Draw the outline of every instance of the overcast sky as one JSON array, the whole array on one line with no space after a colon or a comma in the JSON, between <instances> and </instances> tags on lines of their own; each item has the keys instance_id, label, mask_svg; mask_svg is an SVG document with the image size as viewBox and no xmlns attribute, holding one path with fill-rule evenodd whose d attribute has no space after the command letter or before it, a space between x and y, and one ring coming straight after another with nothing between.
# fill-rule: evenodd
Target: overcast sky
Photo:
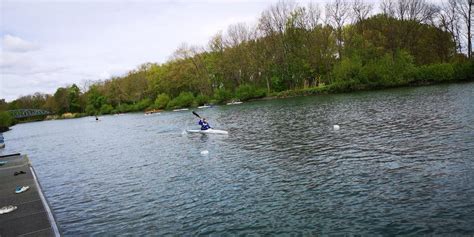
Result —
<instances>
[{"instance_id":1,"label":"overcast sky","mask_svg":"<svg viewBox=\"0 0 474 237\"><path fill-rule=\"evenodd\" d=\"M184 42L190 45L206 45L211 36L221 30L226 30L228 25L243 22L253 25L262 11L277 1L275 0L211 0L189 1L126 0L0 0L0 35L1 39L0 58L0 97L10 101L35 92L54 93L57 88L75 83L82 87L85 81L107 79L113 76L119 76L143 63L150 62L164 63L176 48ZM325 0L316 0L312 2L324 4Z\"/></svg>"}]
</instances>

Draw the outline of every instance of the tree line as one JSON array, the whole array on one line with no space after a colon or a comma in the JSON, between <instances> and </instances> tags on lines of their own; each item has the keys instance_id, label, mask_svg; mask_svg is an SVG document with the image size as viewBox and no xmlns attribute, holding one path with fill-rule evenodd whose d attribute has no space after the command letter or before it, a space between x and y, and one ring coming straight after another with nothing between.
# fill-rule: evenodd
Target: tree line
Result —
<instances>
[{"instance_id":1,"label":"tree line","mask_svg":"<svg viewBox=\"0 0 474 237\"><path fill-rule=\"evenodd\" d=\"M229 26L225 32L219 32L212 36L207 45L199 47L181 44L166 63L146 63L122 76L95 82L82 91L77 85L58 88L53 95L38 93L21 97L9 103L0 103L0 109L35 108L46 109L55 113L102 114L118 113L151 109L170 109L195 106L211 103L223 103L233 100L247 100L269 96L284 96L329 93L455 81L474 80L474 64L472 58L472 36L471 29L473 0L446 0L438 5L422 0L384 0L379 3L380 12L375 12L376 5L362 0L334 0L322 6L312 3L301 5L294 2L281 1L271 6L261 13L255 26L240 23Z\"/></svg>"}]
</instances>

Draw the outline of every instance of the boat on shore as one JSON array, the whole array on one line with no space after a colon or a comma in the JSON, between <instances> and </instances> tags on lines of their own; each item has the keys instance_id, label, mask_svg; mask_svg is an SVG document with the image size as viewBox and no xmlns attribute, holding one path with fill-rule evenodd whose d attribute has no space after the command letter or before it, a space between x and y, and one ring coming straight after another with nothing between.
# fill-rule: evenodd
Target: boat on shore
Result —
<instances>
[{"instance_id":1,"label":"boat on shore","mask_svg":"<svg viewBox=\"0 0 474 237\"><path fill-rule=\"evenodd\" d=\"M154 109L153 110L149 110L145 111L145 115L156 114L154 113L159 113L163 110Z\"/></svg>"},{"instance_id":2,"label":"boat on shore","mask_svg":"<svg viewBox=\"0 0 474 237\"><path fill-rule=\"evenodd\" d=\"M236 105L241 104L244 102L238 101L232 101L226 104L227 105Z\"/></svg>"},{"instance_id":3,"label":"boat on shore","mask_svg":"<svg viewBox=\"0 0 474 237\"><path fill-rule=\"evenodd\" d=\"M181 108L183 109L175 109L172 111L176 112L183 111L187 111L190 109L186 108Z\"/></svg>"}]
</instances>

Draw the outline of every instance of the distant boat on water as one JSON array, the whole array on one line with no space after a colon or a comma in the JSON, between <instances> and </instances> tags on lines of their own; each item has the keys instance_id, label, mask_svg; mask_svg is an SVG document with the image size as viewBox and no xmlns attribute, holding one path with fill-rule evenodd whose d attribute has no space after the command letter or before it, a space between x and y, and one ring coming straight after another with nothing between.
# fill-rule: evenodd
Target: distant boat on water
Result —
<instances>
[{"instance_id":1,"label":"distant boat on water","mask_svg":"<svg viewBox=\"0 0 474 237\"><path fill-rule=\"evenodd\" d=\"M204 105L196 107L200 109L206 108L210 108L213 106L207 105Z\"/></svg>"},{"instance_id":2,"label":"distant boat on water","mask_svg":"<svg viewBox=\"0 0 474 237\"><path fill-rule=\"evenodd\" d=\"M175 109L172 111L176 112L183 111L187 111L190 109L186 108L181 108L183 109Z\"/></svg>"},{"instance_id":3,"label":"distant boat on water","mask_svg":"<svg viewBox=\"0 0 474 237\"><path fill-rule=\"evenodd\" d=\"M238 101L232 101L226 104L229 105L236 105L241 104L244 102Z\"/></svg>"}]
</instances>

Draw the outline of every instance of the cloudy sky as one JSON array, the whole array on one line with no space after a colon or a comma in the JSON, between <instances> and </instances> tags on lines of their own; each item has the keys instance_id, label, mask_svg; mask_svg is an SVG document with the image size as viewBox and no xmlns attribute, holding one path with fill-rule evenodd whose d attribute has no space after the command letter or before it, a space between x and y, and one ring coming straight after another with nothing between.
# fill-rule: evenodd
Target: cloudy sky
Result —
<instances>
[{"instance_id":1,"label":"cloudy sky","mask_svg":"<svg viewBox=\"0 0 474 237\"><path fill-rule=\"evenodd\" d=\"M0 97L9 101L35 92L54 93L57 88L75 83L80 87L84 86L86 81L95 81L121 75L143 63L150 62L164 63L176 48L184 42L190 45L206 45L211 36L221 30L225 30L228 25L243 22L253 25L262 11L277 1L275 0L184 0L179 1L151 0L0 0ZM313 2L324 4L327 0L314 0Z\"/></svg>"},{"instance_id":2,"label":"cloudy sky","mask_svg":"<svg viewBox=\"0 0 474 237\"><path fill-rule=\"evenodd\" d=\"M253 22L264 9L274 1L225 1L211 0L199 1L111 0L71 0L0 0L0 34L1 40L0 73L0 97L10 101L24 95L36 92L53 93L58 87L77 83L80 87L88 80L106 79L116 75L120 75L146 62L165 62L175 49L184 42L193 45L205 45L211 36L221 30L226 29L229 24L241 22Z\"/></svg>"}]
</instances>

